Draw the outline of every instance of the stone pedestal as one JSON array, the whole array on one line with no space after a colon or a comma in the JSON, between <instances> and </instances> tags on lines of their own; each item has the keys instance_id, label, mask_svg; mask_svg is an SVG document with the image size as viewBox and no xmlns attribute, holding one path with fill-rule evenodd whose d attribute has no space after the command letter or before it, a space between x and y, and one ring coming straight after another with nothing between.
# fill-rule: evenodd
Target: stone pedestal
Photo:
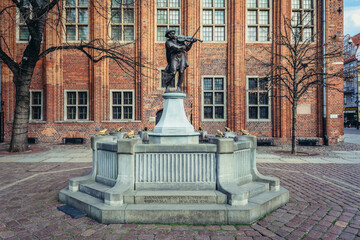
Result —
<instances>
[{"instance_id":1,"label":"stone pedestal","mask_svg":"<svg viewBox=\"0 0 360 240\"><path fill-rule=\"evenodd\" d=\"M155 127L152 133L149 133L149 143L152 144L199 144L199 133L195 132L194 128L188 120L186 116L183 101L187 94L175 92L166 93L162 95L165 100L163 113L161 118L159 122Z\"/></svg>"}]
</instances>

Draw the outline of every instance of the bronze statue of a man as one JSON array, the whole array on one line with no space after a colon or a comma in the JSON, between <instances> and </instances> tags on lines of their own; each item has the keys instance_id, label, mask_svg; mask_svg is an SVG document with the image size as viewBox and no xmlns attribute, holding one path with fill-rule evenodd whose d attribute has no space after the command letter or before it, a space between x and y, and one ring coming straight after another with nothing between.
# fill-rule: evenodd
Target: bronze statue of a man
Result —
<instances>
[{"instance_id":1,"label":"bronze statue of a man","mask_svg":"<svg viewBox=\"0 0 360 240\"><path fill-rule=\"evenodd\" d=\"M166 50L166 56L168 64L164 71L169 75L165 80L166 88L165 92L169 92L171 83L175 78L176 72L179 72L179 76L178 79L176 92L182 92L180 87L183 81L185 68L186 69L188 66L186 52L191 49L193 43L197 41L198 39L191 37L180 36L176 36L174 29L168 29L165 34L165 37L168 38L165 44ZM190 42L190 44L186 44L185 41Z\"/></svg>"}]
</instances>

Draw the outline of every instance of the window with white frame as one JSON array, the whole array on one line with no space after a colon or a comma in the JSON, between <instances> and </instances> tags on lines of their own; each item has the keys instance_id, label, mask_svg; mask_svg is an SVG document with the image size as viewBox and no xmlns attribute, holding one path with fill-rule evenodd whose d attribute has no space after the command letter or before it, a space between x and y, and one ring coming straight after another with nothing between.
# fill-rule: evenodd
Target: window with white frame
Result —
<instances>
[{"instance_id":1,"label":"window with white frame","mask_svg":"<svg viewBox=\"0 0 360 240\"><path fill-rule=\"evenodd\" d=\"M314 41L315 22L314 17L315 19L315 13L314 4L313 0L292 0L292 18L291 18L293 29L293 36L294 38L299 40L300 41Z\"/></svg>"},{"instance_id":2,"label":"window with white frame","mask_svg":"<svg viewBox=\"0 0 360 240\"><path fill-rule=\"evenodd\" d=\"M224 120L226 115L226 86L225 88L226 83L224 77L220 77L214 76L216 77L203 77L203 94L202 98L203 102L203 120Z\"/></svg>"},{"instance_id":3,"label":"window with white frame","mask_svg":"<svg viewBox=\"0 0 360 240\"><path fill-rule=\"evenodd\" d=\"M30 116L29 120L32 121L39 121L43 120L42 107L43 109L43 102L42 91L40 90L31 90L30 93Z\"/></svg>"},{"instance_id":4,"label":"window with white frame","mask_svg":"<svg viewBox=\"0 0 360 240\"><path fill-rule=\"evenodd\" d=\"M181 18L181 9L180 0L157 0L157 40L160 41L165 41L166 39L165 34L167 29L173 29L175 30L177 35L180 34Z\"/></svg>"},{"instance_id":5,"label":"window with white frame","mask_svg":"<svg viewBox=\"0 0 360 240\"><path fill-rule=\"evenodd\" d=\"M89 106L88 91L72 90L67 90L65 93L65 114L66 120L88 120Z\"/></svg>"},{"instance_id":6,"label":"window with white frame","mask_svg":"<svg viewBox=\"0 0 360 240\"><path fill-rule=\"evenodd\" d=\"M134 0L111 0L111 39L114 41L133 41L134 39L135 19L135 15Z\"/></svg>"},{"instance_id":7,"label":"window with white frame","mask_svg":"<svg viewBox=\"0 0 360 240\"><path fill-rule=\"evenodd\" d=\"M268 87L268 82L269 84L268 78L249 77L248 80L248 89L247 94L248 108L248 119L251 120L266 120L270 119L270 103Z\"/></svg>"},{"instance_id":8,"label":"window with white frame","mask_svg":"<svg viewBox=\"0 0 360 240\"><path fill-rule=\"evenodd\" d=\"M89 21L88 17L89 15L88 4L88 0L65 0L65 14L66 22L65 20L66 41L87 41L89 38L89 34L88 25Z\"/></svg>"},{"instance_id":9,"label":"window with white frame","mask_svg":"<svg viewBox=\"0 0 360 240\"><path fill-rule=\"evenodd\" d=\"M134 118L134 95L133 91L126 90L120 91L116 90L112 90L111 93L111 119L114 120L133 120Z\"/></svg>"},{"instance_id":10,"label":"window with white frame","mask_svg":"<svg viewBox=\"0 0 360 240\"><path fill-rule=\"evenodd\" d=\"M202 27L203 35L203 41L225 41L226 29L226 0L202 0L202 21L203 29Z\"/></svg>"},{"instance_id":11,"label":"window with white frame","mask_svg":"<svg viewBox=\"0 0 360 240\"><path fill-rule=\"evenodd\" d=\"M247 37L248 41L259 41L263 42L271 40L270 39L270 0L247 0L247 26L248 24L247 33Z\"/></svg>"},{"instance_id":12,"label":"window with white frame","mask_svg":"<svg viewBox=\"0 0 360 240\"><path fill-rule=\"evenodd\" d=\"M29 40L30 34L24 18L22 14L18 11L17 10L18 18L18 40L21 41L27 41ZM23 7L24 5L24 12L28 12L25 15L31 16L31 6L29 0L24 0Z\"/></svg>"}]
</instances>

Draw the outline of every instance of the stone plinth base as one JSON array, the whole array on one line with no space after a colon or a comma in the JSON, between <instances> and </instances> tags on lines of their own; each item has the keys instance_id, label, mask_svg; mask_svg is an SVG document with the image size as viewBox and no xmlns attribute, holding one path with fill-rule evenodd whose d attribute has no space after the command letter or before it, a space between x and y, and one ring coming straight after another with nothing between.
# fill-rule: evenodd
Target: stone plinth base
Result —
<instances>
[{"instance_id":1,"label":"stone plinth base","mask_svg":"<svg viewBox=\"0 0 360 240\"><path fill-rule=\"evenodd\" d=\"M195 133L184 135L176 134L178 135L172 134L153 133L149 133L149 143L152 144L198 144L199 142L199 135L201 134L193 132Z\"/></svg>"},{"instance_id":2,"label":"stone plinth base","mask_svg":"<svg viewBox=\"0 0 360 240\"><path fill-rule=\"evenodd\" d=\"M184 107L183 100L187 95L183 93L173 92L162 94L162 96L165 100L163 113L160 120L153 130L153 132L149 133L149 143L156 144L199 144L199 135L201 134L195 132L193 127L187 118L185 112Z\"/></svg>"}]
</instances>

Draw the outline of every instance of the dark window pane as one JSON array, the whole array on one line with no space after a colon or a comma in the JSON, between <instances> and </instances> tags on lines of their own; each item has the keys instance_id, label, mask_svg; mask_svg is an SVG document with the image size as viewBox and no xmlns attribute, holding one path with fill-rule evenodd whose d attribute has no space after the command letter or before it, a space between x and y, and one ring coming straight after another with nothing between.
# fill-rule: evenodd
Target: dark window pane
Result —
<instances>
[{"instance_id":1,"label":"dark window pane","mask_svg":"<svg viewBox=\"0 0 360 240\"><path fill-rule=\"evenodd\" d=\"M41 103L41 92L32 92L32 104L36 105L40 105Z\"/></svg>"},{"instance_id":2,"label":"dark window pane","mask_svg":"<svg viewBox=\"0 0 360 240\"><path fill-rule=\"evenodd\" d=\"M79 107L79 119L87 119L87 107Z\"/></svg>"},{"instance_id":3,"label":"dark window pane","mask_svg":"<svg viewBox=\"0 0 360 240\"><path fill-rule=\"evenodd\" d=\"M132 104L132 92L124 92L124 104Z\"/></svg>"},{"instance_id":4,"label":"dark window pane","mask_svg":"<svg viewBox=\"0 0 360 240\"><path fill-rule=\"evenodd\" d=\"M212 119L213 117L213 107L204 107L204 118L207 119Z\"/></svg>"},{"instance_id":5,"label":"dark window pane","mask_svg":"<svg viewBox=\"0 0 360 240\"><path fill-rule=\"evenodd\" d=\"M124 29L124 40L127 41L133 41L134 39L134 27L132 26L125 26Z\"/></svg>"},{"instance_id":6,"label":"dark window pane","mask_svg":"<svg viewBox=\"0 0 360 240\"><path fill-rule=\"evenodd\" d=\"M121 17L121 10L119 9L112 9L111 12L111 19L112 23L118 24L122 22Z\"/></svg>"},{"instance_id":7,"label":"dark window pane","mask_svg":"<svg viewBox=\"0 0 360 240\"><path fill-rule=\"evenodd\" d=\"M66 9L66 22L69 23L75 23L76 21L76 10L74 9Z\"/></svg>"},{"instance_id":8,"label":"dark window pane","mask_svg":"<svg viewBox=\"0 0 360 240\"><path fill-rule=\"evenodd\" d=\"M212 87L213 82L212 78L204 78L204 90L213 90L213 85Z\"/></svg>"},{"instance_id":9,"label":"dark window pane","mask_svg":"<svg viewBox=\"0 0 360 240\"><path fill-rule=\"evenodd\" d=\"M112 6L116 7L120 7L122 3L122 0L112 0L111 2Z\"/></svg>"},{"instance_id":10,"label":"dark window pane","mask_svg":"<svg viewBox=\"0 0 360 240\"><path fill-rule=\"evenodd\" d=\"M215 95L215 104L224 104L224 93L222 92L216 92Z\"/></svg>"},{"instance_id":11,"label":"dark window pane","mask_svg":"<svg viewBox=\"0 0 360 240\"><path fill-rule=\"evenodd\" d=\"M67 107L67 119L76 119L76 108L74 107Z\"/></svg>"},{"instance_id":12,"label":"dark window pane","mask_svg":"<svg viewBox=\"0 0 360 240\"><path fill-rule=\"evenodd\" d=\"M68 92L67 95L67 104L70 105L75 105L76 103L76 92Z\"/></svg>"},{"instance_id":13,"label":"dark window pane","mask_svg":"<svg viewBox=\"0 0 360 240\"><path fill-rule=\"evenodd\" d=\"M215 78L215 90L224 90L224 79L222 78Z\"/></svg>"},{"instance_id":14,"label":"dark window pane","mask_svg":"<svg viewBox=\"0 0 360 240\"><path fill-rule=\"evenodd\" d=\"M20 26L20 29L19 40L24 41L28 41L29 39L29 31L27 26Z\"/></svg>"},{"instance_id":15,"label":"dark window pane","mask_svg":"<svg viewBox=\"0 0 360 240\"><path fill-rule=\"evenodd\" d=\"M249 78L248 82L249 80L249 90L252 90L257 89L257 78Z\"/></svg>"},{"instance_id":16,"label":"dark window pane","mask_svg":"<svg viewBox=\"0 0 360 240\"><path fill-rule=\"evenodd\" d=\"M37 106L36 107L32 107L32 119L35 120L40 120L41 118L41 107Z\"/></svg>"},{"instance_id":17,"label":"dark window pane","mask_svg":"<svg viewBox=\"0 0 360 240\"><path fill-rule=\"evenodd\" d=\"M78 34L79 40L86 40L84 41L88 40L88 26L79 26L79 32Z\"/></svg>"},{"instance_id":18,"label":"dark window pane","mask_svg":"<svg viewBox=\"0 0 360 240\"><path fill-rule=\"evenodd\" d=\"M121 41L122 39L121 26L112 26L112 40L117 41Z\"/></svg>"},{"instance_id":19,"label":"dark window pane","mask_svg":"<svg viewBox=\"0 0 360 240\"><path fill-rule=\"evenodd\" d=\"M267 107L260 107L260 119L268 119L269 117L269 108Z\"/></svg>"},{"instance_id":20,"label":"dark window pane","mask_svg":"<svg viewBox=\"0 0 360 240\"><path fill-rule=\"evenodd\" d=\"M66 26L66 40L71 41L77 40L76 39L76 30L75 26Z\"/></svg>"},{"instance_id":21,"label":"dark window pane","mask_svg":"<svg viewBox=\"0 0 360 240\"><path fill-rule=\"evenodd\" d=\"M121 92L113 92L113 104L121 104Z\"/></svg>"},{"instance_id":22,"label":"dark window pane","mask_svg":"<svg viewBox=\"0 0 360 240\"><path fill-rule=\"evenodd\" d=\"M224 119L224 107L220 106L222 107L216 106L215 109L215 118L218 119Z\"/></svg>"},{"instance_id":23,"label":"dark window pane","mask_svg":"<svg viewBox=\"0 0 360 240\"><path fill-rule=\"evenodd\" d=\"M88 5L88 0L78 0L78 5L83 7L87 7Z\"/></svg>"},{"instance_id":24,"label":"dark window pane","mask_svg":"<svg viewBox=\"0 0 360 240\"><path fill-rule=\"evenodd\" d=\"M166 41L165 32L166 34L167 27L158 27L157 30L157 40L160 41Z\"/></svg>"},{"instance_id":25,"label":"dark window pane","mask_svg":"<svg viewBox=\"0 0 360 240\"><path fill-rule=\"evenodd\" d=\"M170 5L169 3L170 7L180 7L180 5L179 0L169 0Z\"/></svg>"},{"instance_id":26,"label":"dark window pane","mask_svg":"<svg viewBox=\"0 0 360 240\"><path fill-rule=\"evenodd\" d=\"M132 107L124 107L124 119L132 119Z\"/></svg>"},{"instance_id":27,"label":"dark window pane","mask_svg":"<svg viewBox=\"0 0 360 240\"><path fill-rule=\"evenodd\" d=\"M258 104L258 98L257 100L258 96L258 93L254 92L249 92L249 104Z\"/></svg>"},{"instance_id":28,"label":"dark window pane","mask_svg":"<svg viewBox=\"0 0 360 240\"><path fill-rule=\"evenodd\" d=\"M249 107L249 119L258 119L258 108L256 107Z\"/></svg>"},{"instance_id":29,"label":"dark window pane","mask_svg":"<svg viewBox=\"0 0 360 240\"><path fill-rule=\"evenodd\" d=\"M267 86L269 81L268 82L268 78L263 78L259 80L259 89L262 90L267 90Z\"/></svg>"},{"instance_id":30,"label":"dark window pane","mask_svg":"<svg viewBox=\"0 0 360 240\"><path fill-rule=\"evenodd\" d=\"M125 0L124 3L128 6L134 6L134 0Z\"/></svg>"},{"instance_id":31,"label":"dark window pane","mask_svg":"<svg viewBox=\"0 0 360 240\"><path fill-rule=\"evenodd\" d=\"M82 105L86 105L87 103L87 92L79 92L79 104Z\"/></svg>"},{"instance_id":32,"label":"dark window pane","mask_svg":"<svg viewBox=\"0 0 360 240\"><path fill-rule=\"evenodd\" d=\"M88 10L86 9L79 9L78 14L78 23L88 23Z\"/></svg>"},{"instance_id":33,"label":"dark window pane","mask_svg":"<svg viewBox=\"0 0 360 240\"><path fill-rule=\"evenodd\" d=\"M204 104L213 104L213 93L209 92L205 92L204 95Z\"/></svg>"},{"instance_id":34,"label":"dark window pane","mask_svg":"<svg viewBox=\"0 0 360 240\"><path fill-rule=\"evenodd\" d=\"M132 9L124 9L124 23L134 23L134 10Z\"/></svg>"},{"instance_id":35,"label":"dark window pane","mask_svg":"<svg viewBox=\"0 0 360 240\"><path fill-rule=\"evenodd\" d=\"M113 107L113 119L121 119L121 107Z\"/></svg>"},{"instance_id":36,"label":"dark window pane","mask_svg":"<svg viewBox=\"0 0 360 240\"><path fill-rule=\"evenodd\" d=\"M75 0L66 0L66 5L69 6L75 6Z\"/></svg>"},{"instance_id":37,"label":"dark window pane","mask_svg":"<svg viewBox=\"0 0 360 240\"><path fill-rule=\"evenodd\" d=\"M268 98L269 100L268 95L268 93L267 92L265 93L259 93L259 104L268 104Z\"/></svg>"}]
</instances>

